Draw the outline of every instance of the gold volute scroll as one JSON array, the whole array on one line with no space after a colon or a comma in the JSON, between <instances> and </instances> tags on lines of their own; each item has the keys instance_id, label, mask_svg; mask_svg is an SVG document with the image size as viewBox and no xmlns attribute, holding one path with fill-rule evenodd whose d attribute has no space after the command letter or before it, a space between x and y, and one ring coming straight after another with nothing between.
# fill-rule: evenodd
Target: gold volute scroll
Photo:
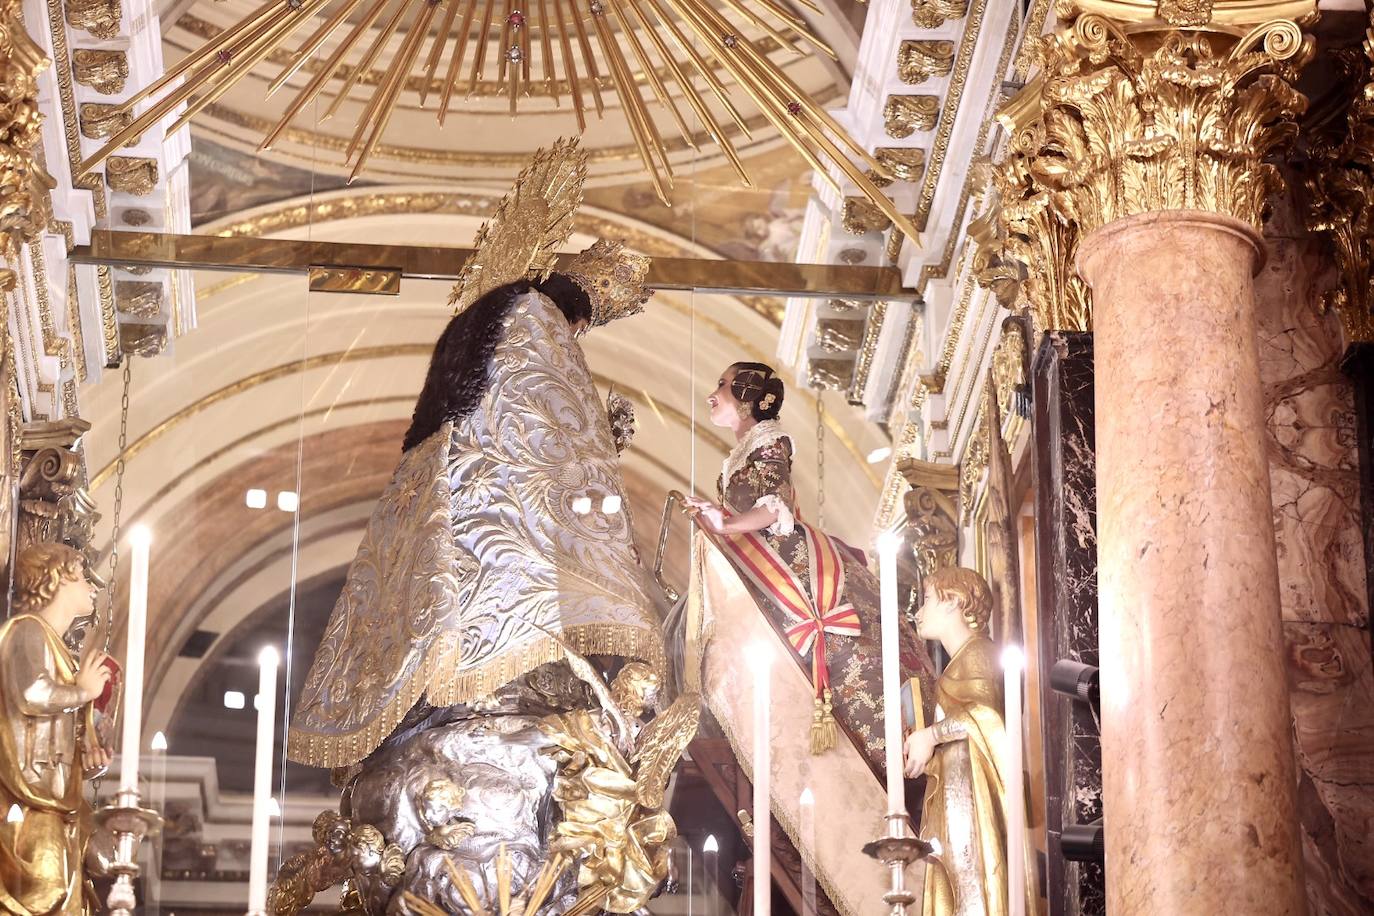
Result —
<instances>
[{"instance_id":1,"label":"gold volute scroll","mask_svg":"<svg viewBox=\"0 0 1374 916\"><path fill-rule=\"evenodd\" d=\"M1237 37L1236 33L1254 17L1281 9L1305 20L1315 4L1244 2L1213 6L1213 21L1231 23L1232 29L1200 31L1170 28L1155 15L1155 3L1073 0L1063 26L1038 45L1039 73L998 115L1013 136L993 179L1001 201L1005 253L1027 267L1025 294L1033 310L1036 329L1090 330L1091 308L1088 291L1073 266L1079 242L1085 235L1122 217L1167 210L1201 210L1231 217L1260 229L1270 195L1283 185L1277 169L1266 160L1296 137L1296 118L1306 109L1306 98L1293 87L1300 69L1311 58L1313 43L1293 19L1266 18ZM1199 12L1203 4L1180 0L1172 6ZM1107 9L1124 15L1117 22L1089 9Z\"/></svg>"},{"instance_id":2,"label":"gold volute scroll","mask_svg":"<svg viewBox=\"0 0 1374 916\"><path fill-rule=\"evenodd\" d=\"M50 189L55 185L34 153L40 137L42 117L38 105L37 77L49 64L42 51L29 37L20 18L20 3L16 0L0 0L0 95L4 100L4 111L7 121L0 135L0 259L13 264L23 246L38 239L51 218ZM0 292L14 288L15 276L11 270L0 266ZM13 358L10 351L2 355L5 362Z\"/></svg>"}]
</instances>

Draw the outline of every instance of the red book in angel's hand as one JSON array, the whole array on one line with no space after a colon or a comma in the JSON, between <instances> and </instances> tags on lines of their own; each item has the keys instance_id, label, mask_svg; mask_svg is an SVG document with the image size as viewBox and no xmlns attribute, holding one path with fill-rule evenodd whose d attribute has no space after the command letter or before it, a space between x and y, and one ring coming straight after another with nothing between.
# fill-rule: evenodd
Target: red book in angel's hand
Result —
<instances>
[{"instance_id":1,"label":"red book in angel's hand","mask_svg":"<svg viewBox=\"0 0 1374 916\"><path fill-rule=\"evenodd\" d=\"M120 665L112 656L106 655L100 664L111 672L110 678L106 683L102 692L93 702L94 708L103 715L113 712L108 707L112 705L112 699L118 696L118 691L122 675L122 670Z\"/></svg>"}]
</instances>

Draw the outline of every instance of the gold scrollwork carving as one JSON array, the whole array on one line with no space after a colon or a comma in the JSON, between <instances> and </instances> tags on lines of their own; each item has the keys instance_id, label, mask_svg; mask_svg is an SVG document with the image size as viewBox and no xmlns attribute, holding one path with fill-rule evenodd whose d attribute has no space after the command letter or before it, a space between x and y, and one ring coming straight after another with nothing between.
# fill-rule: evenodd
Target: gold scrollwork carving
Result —
<instances>
[{"instance_id":1,"label":"gold scrollwork carving","mask_svg":"<svg viewBox=\"0 0 1374 916\"><path fill-rule=\"evenodd\" d=\"M912 0L912 18L915 25L922 28L936 28L948 21L962 19L968 12L968 0Z\"/></svg>"},{"instance_id":2,"label":"gold scrollwork carving","mask_svg":"<svg viewBox=\"0 0 1374 916\"><path fill-rule=\"evenodd\" d=\"M1242 35L1176 30L1128 33L1103 15L1071 15L1055 35L1042 39L1038 49L1041 74L997 115L1013 139L993 181L1000 195L1006 254L1027 266L1025 290L1038 328L1090 330L1091 308L1087 290L1072 265L1080 237L1114 220L1145 212L1192 209L1230 216L1260 228L1270 194L1282 185L1277 169L1265 160L1296 135L1296 118L1307 102L1293 86L1299 68L1311 57L1311 42L1293 21L1270 20Z\"/></svg>"},{"instance_id":3,"label":"gold scrollwork carving","mask_svg":"<svg viewBox=\"0 0 1374 916\"><path fill-rule=\"evenodd\" d=\"M863 342L865 322L861 320L856 321L840 319L819 319L816 325L815 342L820 349L830 353L841 353L858 350Z\"/></svg>"},{"instance_id":4,"label":"gold scrollwork carving","mask_svg":"<svg viewBox=\"0 0 1374 916\"><path fill-rule=\"evenodd\" d=\"M854 362L848 359L811 359L808 364L808 382L810 387L820 390L848 390L853 382Z\"/></svg>"},{"instance_id":5,"label":"gold scrollwork carving","mask_svg":"<svg viewBox=\"0 0 1374 916\"><path fill-rule=\"evenodd\" d=\"M903 82L913 86L919 84L934 76L944 77L949 75L952 69L955 47L953 41L943 40L920 40L902 40L898 52L898 75Z\"/></svg>"},{"instance_id":6,"label":"gold scrollwork carving","mask_svg":"<svg viewBox=\"0 0 1374 916\"><path fill-rule=\"evenodd\" d=\"M79 111L80 130L83 136L92 139L99 139L107 137L126 127L132 120L132 113L118 105L92 102L81 103Z\"/></svg>"},{"instance_id":7,"label":"gold scrollwork carving","mask_svg":"<svg viewBox=\"0 0 1374 916\"><path fill-rule=\"evenodd\" d=\"M119 328L121 351L127 355L131 355L147 357L156 356L164 350L168 341L167 329L165 325L121 322Z\"/></svg>"},{"instance_id":8,"label":"gold scrollwork carving","mask_svg":"<svg viewBox=\"0 0 1374 916\"><path fill-rule=\"evenodd\" d=\"M34 150L40 138L42 116L38 106L36 76L49 64L41 50L29 37L20 19L20 4L15 0L0 0L0 96L4 122L0 129L0 258L12 263L22 247L40 237L51 218L50 190L55 184L35 155ZM13 289L16 275L8 269L0 268L0 291Z\"/></svg>"},{"instance_id":9,"label":"gold scrollwork carving","mask_svg":"<svg viewBox=\"0 0 1374 916\"><path fill-rule=\"evenodd\" d=\"M109 95L117 94L123 91L129 72L127 52L120 50L74 49L72 53L72 65L74 78L79 83L89 87L102 94Z\"/></svg>"},{"instance_id":10,"label":"gold scrollwork carving","mask_svg":"<svg viewBox=\"0 0 1374 916\"><path fill-rule=\"evenodd\" d=\"M895 139L903 139L918 131L930 131L935 127L939 117L940 101L939 96L929 95L891 95L886 100L883 112L885 132Z\"/></svg>"},{"instance_id":11,"label":"gold scrollwork carving","mask_svg":"<svg viewBox=\"0 0 1374 916\"><path fill-rule=\"evenodd\" d=\"M861 196L850 196L845 198L842 205L841 222L846 231L855 235L864 235L874 232L882 232L891 226L891 220L875 205L868 198Z\"/></svg>"},{"instance_id":12,"label":"gold scrollwork carving","mask_svg":"<svg viewBox=\"0 0 1374 916\"><path fill-rule=\"evenodd\" d=\"M911 182L919 180L924 169L926 158L925 150L917 147L879 147L874 150L875 159L896 181Z\"/></svg>"},{"instance_id":13,"label":"gold scrollwork carving","mask_svg":"<svg viewBox=\"0 0 1374 916\"><path fill-rule=\"evenodd\" d=\"M122 14L122 0L65 0L65 15L67 24L74 28L86 30L95 37L106 40L114 38L119 34L119 27Z\"/></svg>"},{"instance_id":14,"label":"gold scrollwork carving","mask_svg":"<svg viewBox=\"0 0 1374 916\"><path fill-rule=\"evenodd\" d=\"M158 164L156 159L149 157L135 157L113 156L106 160L106 182L113 191L139 196L151 193L158 181Z\"/></svg>"},{"instance_id":15,"label":"gold scrollwork carving","mask_svg":"<svg viewBox=\"0 0 1374 916\"><path fill-rule=\"evenodd\" d=\"M1157 0L1156 14L1167 23L1177 26L1198 26L1205 25L1211 20L1213 0Z\"/></svg>"},{"instance_id":16,"label":"gold scrollwork carving","mask_svg":"<svg viewBox=\"0 0 1374 916\"><path fill-rule=\"evenodd\" d=\"M1367 138L1374 134L1374 31L1365 38L1363 53L1352 49L1333 52L1341 72L1348 106L1345 119L1333 118L1307 138L1308 154L1302 182L1307 192L1304 217L1308 229L1323 234L1332 247L1340 274L1340 285L1322 295L1326 309L1336 309L1349 341L1374 342L1374 293L1371 289L1374 269L1374 167ZM1369 19L1374 27L1374 12Z\"/></svg>"},{"instance_id":17,"label":"gold scrollwork carving","mask_svg":"<svg viewBox=\"0 0 1374 916\"><path fill-rule=\"evenodd\" d=\"M118 280L116 284L116 299L117 309L120 313L140 319L147 320L158 318L162 312L164 289L163 284L159 282Z\"/></svg>"}]
</instances>

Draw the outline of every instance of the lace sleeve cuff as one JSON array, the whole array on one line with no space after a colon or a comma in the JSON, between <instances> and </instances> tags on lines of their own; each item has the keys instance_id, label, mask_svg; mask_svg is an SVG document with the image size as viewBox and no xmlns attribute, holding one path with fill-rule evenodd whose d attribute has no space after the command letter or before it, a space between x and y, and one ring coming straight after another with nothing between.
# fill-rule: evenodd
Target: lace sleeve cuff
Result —
<instances>
[{"instance_id":1,"label":"lace sleeve cuff","mask_svg":"<svg viewBox=\"0 0 1374 916\"><path fill-rule=\"evenodd\" d=\"M768 526L766 530L769 534L777 536L787 536L793 533L795 525L795 518L792 511L777 494L768 494L759 498L754 504L755 508L766 508L776 513L777 517L774 523Z\"/></svg>"}]
</instances>

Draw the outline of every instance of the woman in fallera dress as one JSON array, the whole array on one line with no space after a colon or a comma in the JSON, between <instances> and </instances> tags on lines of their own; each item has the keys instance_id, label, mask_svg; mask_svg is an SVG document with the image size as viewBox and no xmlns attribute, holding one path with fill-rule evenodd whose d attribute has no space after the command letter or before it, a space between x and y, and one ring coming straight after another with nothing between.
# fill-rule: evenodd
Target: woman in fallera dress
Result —
<instances>
[{"instance_id":1,"label":"woman in fallera dress","mask_svg":"<svg viewBox=\"0 0 1374 916\"><path fill-rule=\"evenodd\" d=\"M801 517L792 480L793 443L778 421L785 395L784 384L769 365L740 361L725 370L707 401L712 424L732 430L737 443L724 462L717 486L718 502L692 497L688 501L700 527L737 573L762 614L788 646L788 652L807 673L815 690L811 741L812 753L823 753L834 745L836 726L845 732L881 779L884 765L883 693L880 636L879 586L859 551L806 523ZM933 668L923 646L903 627L901 657L903 677L919 681L924 706L934 697Z\"/></svg>"}]
</instances>

